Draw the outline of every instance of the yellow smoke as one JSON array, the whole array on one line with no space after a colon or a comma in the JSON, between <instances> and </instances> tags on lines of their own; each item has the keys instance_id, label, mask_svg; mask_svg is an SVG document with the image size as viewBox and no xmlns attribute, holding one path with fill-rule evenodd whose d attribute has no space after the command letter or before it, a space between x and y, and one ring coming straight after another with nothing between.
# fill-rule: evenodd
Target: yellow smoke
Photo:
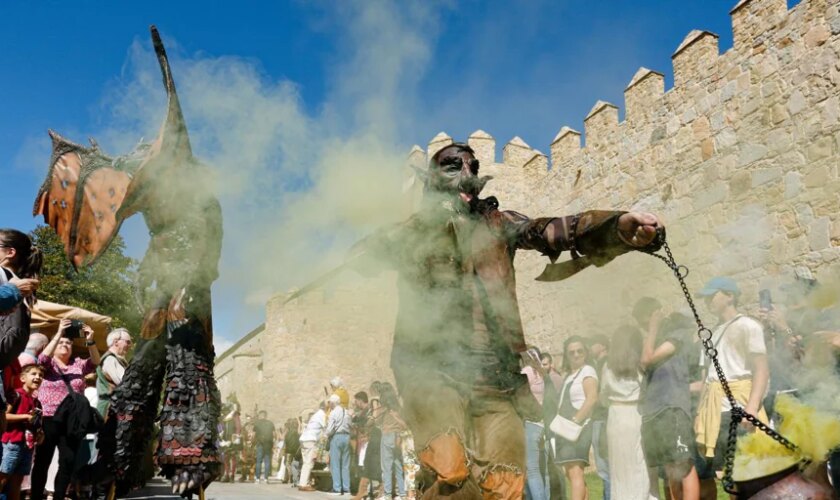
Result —
<instances>
[{"instance_id":1,"label":"yellow smoke","mask_svg":"<svg viewBox=\"0 0 840 500\"><path fill-rule=\"evenodd\" d=\"M802 404L796 398L786 395L782 395L777 398L776 409L782 417L782 421L777 431L799 447L798 452L790 451L765 434L759 431L742 438L738 442L733 475L736 481L746 480L768 475L793 465L801 459L806 459L816 462L824 460L829 451L840 444L840 420L835 416Z\"/></svg>"}]
</instances>

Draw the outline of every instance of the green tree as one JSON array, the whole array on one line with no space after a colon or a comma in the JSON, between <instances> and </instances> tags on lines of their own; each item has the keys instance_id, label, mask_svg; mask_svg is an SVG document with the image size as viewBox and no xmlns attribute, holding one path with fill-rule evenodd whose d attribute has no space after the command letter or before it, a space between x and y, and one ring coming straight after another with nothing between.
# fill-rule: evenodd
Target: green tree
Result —
<instances>
[{"instance_id":1,"label":"green tree","mask_svg":"<svg viewBox=\"0 0 840 500\"><path fill-rule=\"evenodd\" d=\"M63 243L49 225L40 225L30 235L34 243L45 254L38 297L48 301L79 307L101 314L113 317L113 327L127 327L134 337L139 333L142 315L134 295L134 284L137 266L137 261L125 255L125 242L118 234L109 247L92 266L74 270L65 253Z\"/></svg>"}]
</instances>

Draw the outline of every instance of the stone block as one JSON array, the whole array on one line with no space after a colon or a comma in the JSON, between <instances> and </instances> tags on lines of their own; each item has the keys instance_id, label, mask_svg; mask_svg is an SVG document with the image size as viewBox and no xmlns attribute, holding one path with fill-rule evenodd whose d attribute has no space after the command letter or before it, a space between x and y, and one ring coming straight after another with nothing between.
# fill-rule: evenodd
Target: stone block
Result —
<instances>
[{"instance_id":1,"label":"stone block","mask_svg":"<svg viewBox=\"0 0 840 500\"><path fill-rule=\"evenodd\" d=\"M803 38L806 47L810 49L823 45L829 38L831 34L829 27L821 23L810 28Z\"/></svg>"},{"instance_id":2,"label":"stone block","mask_svg":"<svg viewBox=\"0 0 840 500\"><path fill-rule=\"evenodd\" d=\"M809 161L814 162L830 156L833 151L834 141L832 137L828 136L824 136L808 144L806 151L806 157Z\"/></svg>"},{"instance_id":3,"label":"stone block","mask_svg":"<svg viewBox=\"0 0 840 500\"><path fill-rule=\"evenodd\" d=\"M798 89L792 92L788 100L787 107L791 115L795 115L802 111L806 107L807 103L804 96L801 91Z\"/></svg>"},{"instance_id":4,"label":"stone block","mask_svg":"<svg viewBox=\"0 0 840 500\"><path fill-rule=\"evenodd\" d=\"M722 182L718 182L705 189L699 190L694 197L694 207L695 211L705 210L715 204L720 202L726 199L729 193L729 190L726 184ZM749 182L748 178L747 176L747 182Z\"/></svg>"},{"instance_id":5,"label":"stone block","mask_svg":"<svg viewBox=\"0 0 840 500\"><path fill-rule=\"evenodd\" d=\"M771 168L760 169L752 172L752 181L751 183L753 189L774 180L781 178L783 172L780 167L773 167Z\"/></svg>"},{"instance_id":6,"label":"stone block","mask_svg":"<svg viewBox=\"0 0 840 500\"><path fill-rule=\"evenodd\" d=\"M740 145L738 164L741 166L746 166L759 160L765 157L768 151L768 148L762 144L748 144Z\"/></svg>"},{"instance_id":7,"label":"stone block","mask_svg":"<svg viewBox=\"0 0 840 500\"><path fill-rule=\"evenodd\" d=\"M830 219L827 217L820 217L809 224L807 230L808 240L811 250L816 251L822 250L831 247L830 228Z\"/></svg>"},{"instance_id":8,"label":"stone block","mask_svg":"<svg viewBox=\"0 0 840 500\"><path fill-rule=\"evenodd\" d=\"M733 196L736 197L748 192L751 186L751 177L750 172L742 170L734 173L730 180L730 191Z\"/></svg>"},{"instance_id":9,"label":"stone block","mask_svg":"<svg viewBox=\"0 0 840 500\"><path fill-rule=\"evenodd\" d=\"M797 172L793 171L785 174L784 187L784 194L786 199L790 199L796 197L800 193L802 186L802 175Z\"/></svg>"}]
</instances>

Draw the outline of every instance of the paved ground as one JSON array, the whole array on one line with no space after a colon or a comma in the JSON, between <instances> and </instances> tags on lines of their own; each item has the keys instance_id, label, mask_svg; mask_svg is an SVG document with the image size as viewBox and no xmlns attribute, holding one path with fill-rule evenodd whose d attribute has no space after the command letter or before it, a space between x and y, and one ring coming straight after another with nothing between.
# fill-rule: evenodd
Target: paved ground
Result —
<instances>
[{"instance_id":1,"label":"paved ground","mask_svg":"<svg viewBox=\"0 0 840 500\"><path fill-rule=\"evenodd\" d=\"M240 483L223 483L213 482L207 490L205 496L206 500L255 500L259 499L302 500L350 499L349 494L339 497L320 492L303 493L285 484L274 483L266 484ZM127 497L136 500L148 499L161 500L181 500L179 496L172 495L170 489L165 482L157 479L150 482L147 487Z\"/></svg>"}]
</instances>

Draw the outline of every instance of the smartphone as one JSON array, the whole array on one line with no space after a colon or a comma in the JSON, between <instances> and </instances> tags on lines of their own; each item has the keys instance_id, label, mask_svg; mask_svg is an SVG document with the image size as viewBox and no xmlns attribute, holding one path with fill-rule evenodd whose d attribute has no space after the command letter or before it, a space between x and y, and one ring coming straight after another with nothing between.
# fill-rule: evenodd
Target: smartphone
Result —
<instances>
[{"instance_id":1,"label":"smartphone","mask_svg":"<svg viewBox=\"0 0 840 500\"><path fill-rule=\"evenodd\" d=\"M773 310L773 306L772 302L771 293L769 289L763 289L759 291L759 305L760 309L765 310Z\"/></svg>"}]
</instances>

